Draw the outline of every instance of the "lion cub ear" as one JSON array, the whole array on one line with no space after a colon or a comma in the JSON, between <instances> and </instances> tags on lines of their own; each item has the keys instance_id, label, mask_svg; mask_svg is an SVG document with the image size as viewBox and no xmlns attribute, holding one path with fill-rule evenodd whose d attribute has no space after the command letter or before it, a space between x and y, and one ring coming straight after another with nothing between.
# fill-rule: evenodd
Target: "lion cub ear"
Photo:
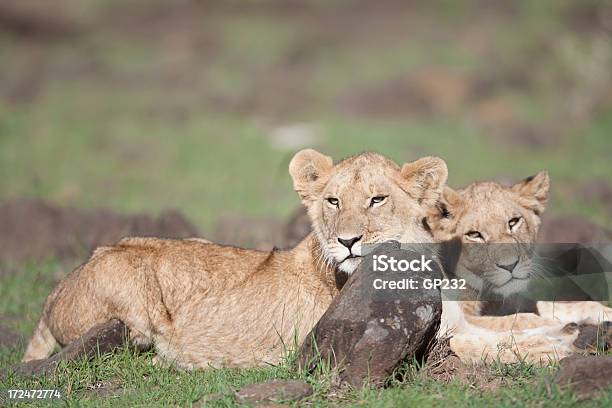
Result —
<instances>
[{"instance_id":1,"label":"lion cub ear","mask_svg":"<svg viewBox=\"0 0 612 408\"><path fill-rule=\"evenodd\" d=\"M443 188L446 183L448 175L448 170L445 161L437 157L424 157L413 162L404 164L401 169L402 180L400 184L405 191L419 202L427 206L434 206L438 201L442 193Z\"/></svg>"},{"instance_id":2,"label":"lion cub ear","mask_svg":"<svg viewBox=\"0 0 612 408\"><path fill-rule=\"evenodd\" d=\"M312 149L304 149L295 154L289 165L289 172L293 180L294 189L298 194L304 204L308 205L308 203L314 200L323 187L325 182L333 167L333 160L328 156L322 154Z\"/></svg>"},{"instance_id":3,"label":"lion cub ear","mask_svg":"<svg viewBox=\"0 0 612 408\"><path fill-rule=\"evenodd\" d=\"M447 186L444 186L442 195L437 204L428 211L426 221L434 237L442 240L446 240L453 236L458 217L462 212L465 205L464 200L458 192Z\"/></svg>"},{"instance_id":4,"label":"lion cub ear","mask_svg":"<svg viewBox=\"0 0 612 408\"><path fill-rule=\"evenodd\" d=\"M454 218L460 213L463 208L464 204L464 200L460 194L456 191L448 186L444 186L442 196L439 203L437 207L441 214L442 218Z\"/></svg>"},{"instance_id":5,"label":"lion cub ear","mask_svg":"<svg viewBox=\"0 0 612 408\"><path fill-rule=\"evenodd\" d=\"M548 199L550 184L550 179L547 171L541 171L535 175L527 178L511 187L511 190L518 194L519 198L519 203L524 207L533 211L539 215L545 210L545 205Z\"/></svg>"}]
</instances>

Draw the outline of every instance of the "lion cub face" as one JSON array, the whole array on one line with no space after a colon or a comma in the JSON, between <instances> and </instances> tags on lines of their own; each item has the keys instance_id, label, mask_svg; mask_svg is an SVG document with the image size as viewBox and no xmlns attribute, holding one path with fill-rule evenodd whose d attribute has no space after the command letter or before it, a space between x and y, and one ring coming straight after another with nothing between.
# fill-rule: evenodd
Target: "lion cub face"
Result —
<instances>
[{"instance_id":1,"label":"lion cub face","mask_svg":"<svg viewBox=\"0 0 612 408\"><path fill-rule=\"evenodd\" d=\"M437 203L447 178L447 166L440 158L426 157L400 167L392 161L376 153L365 153L348 158L334 165L331 158L308 148L297 153L292 160L289 167L295 188L307 209L316 238L319 242L326 262L344 272L351 273L359 266L363 243L379 243L391 240L403 242L430 242L434 239L422 223L426 215Z\"/></svg>"},{"instance_id":2,"label":"lion cub face","mask_svg":"<svg viewBox=\"0 0 612 408\"><path fill-rule=\"evenodd\" d=\"M541 172L511 187L505 187L493 182L485 182L475 183L462 190L456 192L447 187L444 192L442 202L445 207L440 209L433 218L429 217L428 221L436 238L443 241L458 239L463 243L455 275L466 280L469 286L480 292L484 290L505 297L525 290L534 269L531 261L533 248L541 222L540 215L544 211L549 189L549 175L545 172Z\"/></svg>"}]
</instances>

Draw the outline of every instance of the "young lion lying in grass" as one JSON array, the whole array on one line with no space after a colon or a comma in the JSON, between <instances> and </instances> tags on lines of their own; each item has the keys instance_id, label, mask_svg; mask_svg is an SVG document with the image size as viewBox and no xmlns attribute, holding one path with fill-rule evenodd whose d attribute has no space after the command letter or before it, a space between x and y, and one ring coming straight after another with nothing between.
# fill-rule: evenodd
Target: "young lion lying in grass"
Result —
<instances>
[{"instance_id":1,"label":"young lion lying in grass","mask_svg":"<svg viewBox=\"0 0 612 408\"><path fill-rule=\"evenodd\" d=\"M505 187L493 182L481 182L472 184L459 192L445 187L441 207L427 219L436 239L441 241L460 240L462 247L460 257L454 272L457 278L465 279L468 287L459 302L447 301L444 305L444 330L452 331L451 348L464 359L499 358L505 361L514 361L520 358L525 358L531 361L546 361L563 357L577 351L573 344L578 334L577 328L565 324L572 323L585 323L596 324L612 319L612 310L596 302L537 302L537 313L516 313L506 316L485 316L486 309L494 302L476 300L496 298L504 300L526 291L535 270L532 257L531 248L536 241L549 191L549 175L545 172L541 172L511 187Z\"/></svg>"},{"instance_id":2,"label":"young lion lying in grass","mask_svg":"<svg viewBox=\"0 0 612 408\"><path fill-rule=\"evenodd\" d=\"M162 361L184 368L232 366L246 367L278 362L287 347L302 341L328 307L338 291L335 279L336 269L351 274L360 262L362 244L394 240L408 242L432 242L433 238L421 222L437 203L447 178L446 164L441 159L429 157L399 166L379 154L366 153L346 159L334 165L331 158L313 150L303 150L295 155L289 166L295 189L308 210L314 231L292 250L263 252L213 244L202 240L171 240L148 238L128 238L111 247L98 248L87 262L65 277L47 298L40 321L24 356L24 361L49 357L57 343L64 345L76 339L93 326L113 318L121 320L130 328L131 340L140 345L153 346Z\"/></svg>"}]
</instances>

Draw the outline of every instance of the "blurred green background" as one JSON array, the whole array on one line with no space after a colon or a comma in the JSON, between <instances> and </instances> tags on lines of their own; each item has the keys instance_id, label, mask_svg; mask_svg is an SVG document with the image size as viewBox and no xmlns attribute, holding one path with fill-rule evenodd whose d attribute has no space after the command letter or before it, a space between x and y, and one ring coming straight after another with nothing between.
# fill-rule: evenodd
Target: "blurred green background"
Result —
<instances>
[{"instance_id":1,"label":"blurred green background","mask_svg":"<svg viewBox=\"0 0 612 408\"><path fill-rule=\"evenodd\" d=\"M612 1L596 0L430 0L0 0L0 368L16 363L24 353L25 343L39 318L43 301L56 283L96 245L110 243L152 221L138 214L156 215L175 207L197 226L203 236L217 241L252 246L288 243L284 223L300 204L286 167L298 149L313 147L337 159L366 150L378 151L401 163L426 155L442 156L449 165L451 186L459 187L476 180L515 181L546 168L553 178L549 213L575 216L580 222L557 227L582 235L584 220L612 228ZM236 406L234 391L241 385L271 378L296 378L290 365L258 370L206 370L180 373L150 364L151 354L125 353L71 365L60 374L38 380L11 379L1 388L58 388L71 406ZM316 387L311 406L343 405L376 406L443 405L472 406L575 406L576 399L570 392L552 387L551 371L523 364L492 369L502 385L499 390L416 379L389 389L328 394L333 380L304 377ZM609 392L592 405L609 407L612 396ZM92 211L105 207L133 218ZM167 223L185 227L179 216L170 216Z\"/></svg>"},{"instance_id":2,"label":"blurred green background","mask_svg":"<svg viewBox=\"0 0 612 408\"><path fill-rule=\"evenodd\" d=\"M299 205L286 168L294 151L311 146L337 158L372 149L403 163L425 155L441 155L449 166L452 187L483 179L514 180L548 168L554 181L550 211L556 214L576 214L608 227L612 222L612 142L612 7L605 1L443 1L254 0L250 1L142 0L2 0L0 10L0 198L41 197L57 204L85 208L108 207L121 212L143 212L154 214L168 207L178 208L206 234L223 214L284 218Z\"/></svg>"}]
</instances>

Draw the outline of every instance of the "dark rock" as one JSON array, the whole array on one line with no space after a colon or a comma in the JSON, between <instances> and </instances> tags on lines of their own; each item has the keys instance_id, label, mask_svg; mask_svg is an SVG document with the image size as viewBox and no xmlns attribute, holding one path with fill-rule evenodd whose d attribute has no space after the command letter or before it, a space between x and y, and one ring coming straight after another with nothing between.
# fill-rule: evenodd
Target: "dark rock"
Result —
<instances>
[{"instance_id":1,"label":"dark rock","mask_svg":"<svg viewBox=\"0 0 612 408\"><path fill-rule=\"evenodd\" d=\"M269 250L276 246L277 248L282 241L282 233L283 223L279 220L267 217L252 217L233 214L227 214L220 217L216 223L213 232L212 240L217 243L242 247L255 248L261 250Z\"/></svg>"},{"instance_id":2,"label":"dark rock","mask_svg":"<svg viewBox=\"0 0 612 408\"><path fill-rule=\"evenodd\" d=\"M446 114L460 110L469 102L473 94L473 83L472 79L460 73L428 66L428 69L394 78L372 86L352 90L340 100L343 109L349 113L362 116L383 117L394 117L412 115L429 115Z\"/></svg>"},{"instance_id":3,"label":"dark rock","mask_svg":"<svg viewBox=\"0 0 612 408\"><path fill-rule=\"evenodd\" d=\"M0 324L0 347L13 347L24 343L24 337L10 329L4 325Z\"/></svg>"},{"instance_id":4,"label":"dark rock","mask_svg":"<svg viewBox=\"0 0 612 408\"><path fill-rule=\"evenodd\" d=\"M544 216L538 239L539 243L578 243L586 245L596 243L612 242L612 231L607 230L598 226L587 220L577 217L558 217Z\"/></svg>"},{"instance_id":5,"label":"dark rock","mask_svg":"<svg viewBox=\"0 0 612 408\"><path fill-rule=\"evenodd\" d=\"M311 230L311 222L306 210L305 207L301 206L294 211L284 229L283 245L287 248L293 248L309 234Z\"/></svg>"},{"instance_id":6,"label":"dark rock","mask_svg":"<svg viewBox=\"0 0 612 408\"><path fill-rule=\"evenodd\" d=\"M562 14L569 27L578 32L583 33L605 33L609 34L612 33L612 7L609 2L594 2L584 1L582 2L570 2L564 9Z\"/></svg>"},{"instance_id":7,"label":"dark rock","mask_svg":"<svg viewBox=\"0 0 612 408\"><path fill-rule=\"evenodd\" d=\"M322 359L340 371L339 380L354 387L360 387L367 383L374 385L382 385L400 364L408 359L420 359L435 336L440 322L442 307L439 290L405 290L401 292L383 293L372 289L373 279L381 276L379 272L373 272L367 256L360 267L351 277L307 338L301 348L298 364L303 368L313 371ZM417 279L439 277L440 270L433 272L401 272L402 277ZM388 253L398 259L408 259L403 251L398 250Z\"/></svg>"},{"instance_id":8,"label":"dark rock","mask_svg":"<svg viewBox=\"0 0 612 408\"><path fill-rule=\"evenodd\" d=\"M16 4L0 4L0 32L4 31L19 37L34 38L47 41L51 39L61 39L77 35L81 30L73 21L57 13L58 9L57 7L53 9L42 7L39 9L35 7L21 7L23 2L12 2Z\"/></svg>"},{"instance_id":9,"label":"dark rock","mask_svg":"<svg viewBox=\"0 0 612 408\"><path fill-rule=\"evenodd\" d=\"M18 364L8 369L18 375L27 377L52 374L57 366L61 362L69 362L84 359L90 359L98 355L110 352L127 344L128 334L128 329L121 321L114 319L105 323L97 325L92 328L80 338L70 343L59 352L47 359L41 360L35 360Z\"/></svg>"},{"instance_id":10,"label":"dark rock","mask_svg":"<svg viewBox=\"0 0 612 408\"><path fill-rule=\"evenodd\" d=\"M546 124L517 123L509 124L502 129L499 129L497 133L498 138L502 138L502 140L511 146L522 146L531 149L548 149L556 146L559 144L563 134L561 130L554 125Z\"/></svg>"},{"instance_id":11,"label":"dark rock","mask_svg":"<svg viewBox=\"0 0 612 408\"><path fill-rule=\"evenodd\" d=\"M612 356L571 356L563 359L559 362L561 367L556 376L556 383L562 386L571 386L578 399L582 400L595 397L608 387L612 386Z\"/></svg>"},{"instance_id":12,"label":"dark rock","mask_svg":"<svg viewBox=\"0 0 612 408\"><path fill-rule=\"evenodd\" d=\"M252 404L257 403L292 401L296 401L312 395L313 391L312 387L307 382L296 380L273 380L268 382L246 385L239 389L236 393L236 397L239 402Z\"/></svg>"},{"instance_id":13,"label":"dark rock","mask_svg":"<svg viewBox=\"0 0 612 408\"><path fill-rule=\"evenodd\" d=\"M586 201L600 203L608 206L612 205L612 185L605 180L599 179L593 179L581 185L578 192L583 200Z\"/></svg>"},{"instance_id":14,"label":"dark rock","mask_svg":"<svg viewBox=\"0 0 612 408\"><path fill-rule=\"evenodd\" d=\"M0 260L8 260L21 261L31 259L39 260L48 257L56 257L63 260L68 260L81 257L98 246L114 244L122 238L128 236L151 236L167 238L184 238L198 236L198 230L183 215L176 211L166 211L157 218L142 214L130 215L121 215L108 210L100 210L87 212L56 206L42 200L22 199L6 201L0 205Z\"/></svg>"},{"instance_id":15,"label":"dark rock","mask_svg":"<svg viewBox=\"0 0 612 408\"><path fill-rule=\"evenodd\" d=\"M573 345L579 349L591 352L605 351L612 348L612 322L605 321L598 325L588 324L581 324L571 323L565 326L564 330L568 332L572 332L572 329L580 331Z\"/></svg>"},{"instance_id":16,"label":"dark rock","mask_svg":"<svg viewBox=\"0 0 612 408\"><path fill-rule=\"evenodd\" d=\"M227 214L219 217L215 225L212 236L213 241L222 244L256 248L262 250L269 250L274 247L286 249L294 247L306 237L311 232L311 223L305 208L301 206L295 209L287 222L267 217L251 217L233 214Z\"/></svg>"}]
</instances>

